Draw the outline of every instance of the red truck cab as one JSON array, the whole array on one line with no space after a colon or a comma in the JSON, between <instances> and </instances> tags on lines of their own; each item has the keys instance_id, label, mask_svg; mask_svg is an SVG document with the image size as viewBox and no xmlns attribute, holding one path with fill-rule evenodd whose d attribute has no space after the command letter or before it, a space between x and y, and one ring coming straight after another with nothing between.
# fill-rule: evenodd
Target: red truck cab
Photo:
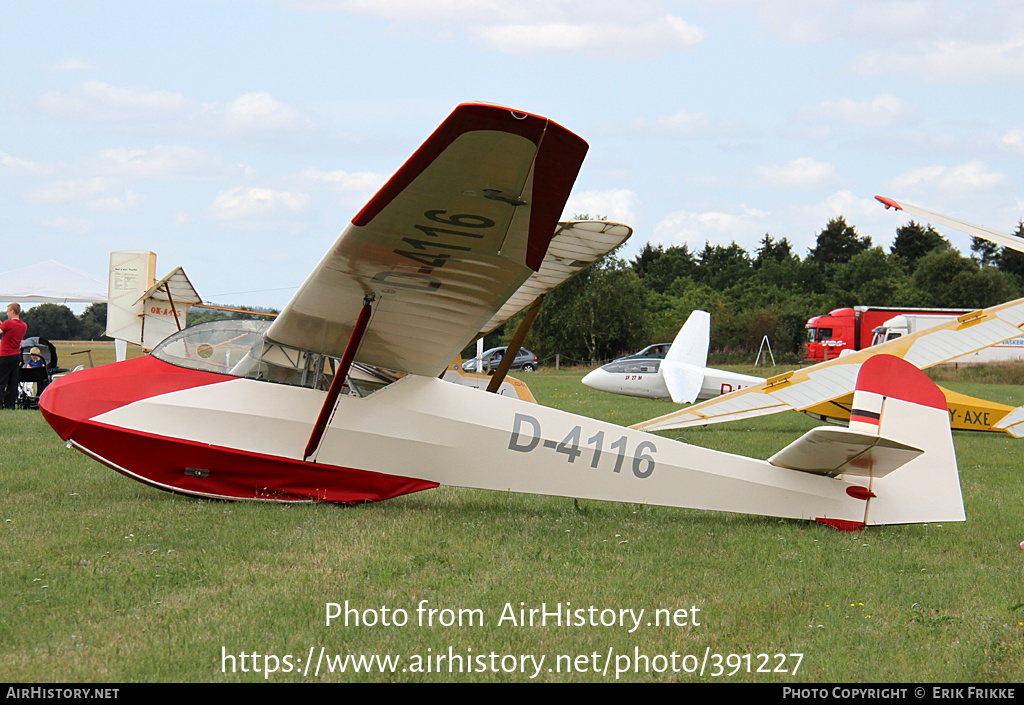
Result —
<instances>
[{"instance_id":1,"label":"red truck cab","mask_svg":"<svg viewBox=\"0 0 1024 705\"><path fill-rule=\"evenodd\" d=\"M905 314L948 316L963 313L962 310L856 306L836 309L827 314L810 318L805 326L807 331L804 347L805 362L819 362L836 358L845 350L858 350L872 346L874 331L894 317Z\"/></svg>"}]
</instances>

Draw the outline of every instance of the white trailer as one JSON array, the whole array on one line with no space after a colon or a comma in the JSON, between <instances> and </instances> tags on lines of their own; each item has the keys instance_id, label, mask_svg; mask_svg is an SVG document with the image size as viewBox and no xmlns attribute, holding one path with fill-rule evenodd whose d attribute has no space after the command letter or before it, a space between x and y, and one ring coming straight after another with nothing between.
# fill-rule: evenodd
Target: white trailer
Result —
<instances>
[{"instance_id":1,"label":"white trailer","mask_svg":"<svg viewBox=\"0 0 1024 705\"><path fill-rule=\"evenodd\" d=\"M895 339L928 328L950 322L956 319L956 315L943 316L938 315L901 314L892 318L874 330L872 345ZM971 364L1009 362L1024 360L1024 335L974 352L952 360L945 364Z\"/></svg>"}]
</instances>

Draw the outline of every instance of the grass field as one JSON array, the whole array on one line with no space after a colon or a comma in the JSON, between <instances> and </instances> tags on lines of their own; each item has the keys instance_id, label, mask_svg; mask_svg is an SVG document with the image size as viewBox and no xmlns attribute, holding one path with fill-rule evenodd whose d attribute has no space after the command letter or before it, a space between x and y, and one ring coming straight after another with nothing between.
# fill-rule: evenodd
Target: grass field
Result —
<instances>
[{"instance_id":1,"label":"grass field","mask_svg":"<svg viewBox=\"0 0 1024 705\"><path fill-rule=\"evenodd\" d=\"M1022 443L1002 434L955 434L968 520L964 523L882 527L847 534L804 522L632 505L624 505L445 488L357 507L212 502L171 495L132 481L65 447L36 412L8 412L0 416L0 606L0 671L5 681L261 681L276 662L270 681L528 681L535 672L533 659L546 658L534 681L615 681L618 666L624 681L856 682L1019 682L1024 664L1024 550ZM541 403L625 424L667 412L673 405L596 393L580 384L581 371L523 374ZM793 413L682 433L692 443L766 458L815 423L802 415ZM499 621L508 604L517 612L524 608L594 609L597 622L611 610L645 609L640 626L525 626ZM300 672L322 649L327 655L401 655L396 673L324 672ZM964 393L1024 405L1024 387L955 381L942 382ZM374 626L325 622L326 605L347 602ZM433 627L419 625L419 605L435 611ZM448 654L462 657L461 668L450 674ZM704 676L689 672L704 663Z\"/></svg>"}]
</instances>

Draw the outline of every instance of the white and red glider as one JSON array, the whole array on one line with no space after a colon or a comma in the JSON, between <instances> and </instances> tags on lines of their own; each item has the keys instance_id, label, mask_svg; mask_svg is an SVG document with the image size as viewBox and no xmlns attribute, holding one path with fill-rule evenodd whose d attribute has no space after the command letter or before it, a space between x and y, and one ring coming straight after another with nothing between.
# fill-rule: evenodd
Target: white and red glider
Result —
<instances>
[{"instance_id":1,"label":"white and red glider","mask_svg":"<svg viewBox=\"0 0 1024 705\"><path fill-rule=\"evenodd\" d=\"M675 506L814 520L844 529L879 524L964 520L963 502L944 398L922 372L896 358L877 356L860 367L852 428L816 428L766 461L711 450L439 379L452 359L499 315L508 300L546 266L556 248L571 272L573 256L551 245L559 218L588 146L581 138L545 118L490 105L460 105L356 217L274 323L234 320L203 324L170 336L150 356L70 374L50 385L39 404L47 420L69 444L127 476L167 491L233 500L366 502L445 485L590 499ZM609 228L593 227L594 240L610 237Z\"/></svg>"}]
</instances>

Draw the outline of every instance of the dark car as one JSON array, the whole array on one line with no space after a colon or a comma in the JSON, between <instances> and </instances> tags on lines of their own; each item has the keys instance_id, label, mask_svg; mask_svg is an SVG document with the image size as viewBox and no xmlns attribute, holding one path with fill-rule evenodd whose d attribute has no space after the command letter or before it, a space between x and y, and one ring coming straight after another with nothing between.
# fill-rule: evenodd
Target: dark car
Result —
<instances>
[{"instance_id":1,"label":"dark car","mask_svg":"<svg viewBox=\"0 0 1024 705\"><path fill-rule=\"evenodd\" d=\"M663 343L651 345L636 353L628 356L617 359L614 361L640 359L664 359L672 343Z\"/></svg>"},{"instance_id":2,"label":"dark car","mask_svg":"<svg viewBox=\"0 0 1024 705\"><path fill-rule=\"evenodd\" d=\"M538 361L536 355L525 348L521 348L510 369L528 372L536 370L538 366ZM496 369L508 347L502 346L485 351L481 358L483 373ZM463 362L463 369L467 372L476 372L476 357Z\"/></svg>"}]
</instances>

